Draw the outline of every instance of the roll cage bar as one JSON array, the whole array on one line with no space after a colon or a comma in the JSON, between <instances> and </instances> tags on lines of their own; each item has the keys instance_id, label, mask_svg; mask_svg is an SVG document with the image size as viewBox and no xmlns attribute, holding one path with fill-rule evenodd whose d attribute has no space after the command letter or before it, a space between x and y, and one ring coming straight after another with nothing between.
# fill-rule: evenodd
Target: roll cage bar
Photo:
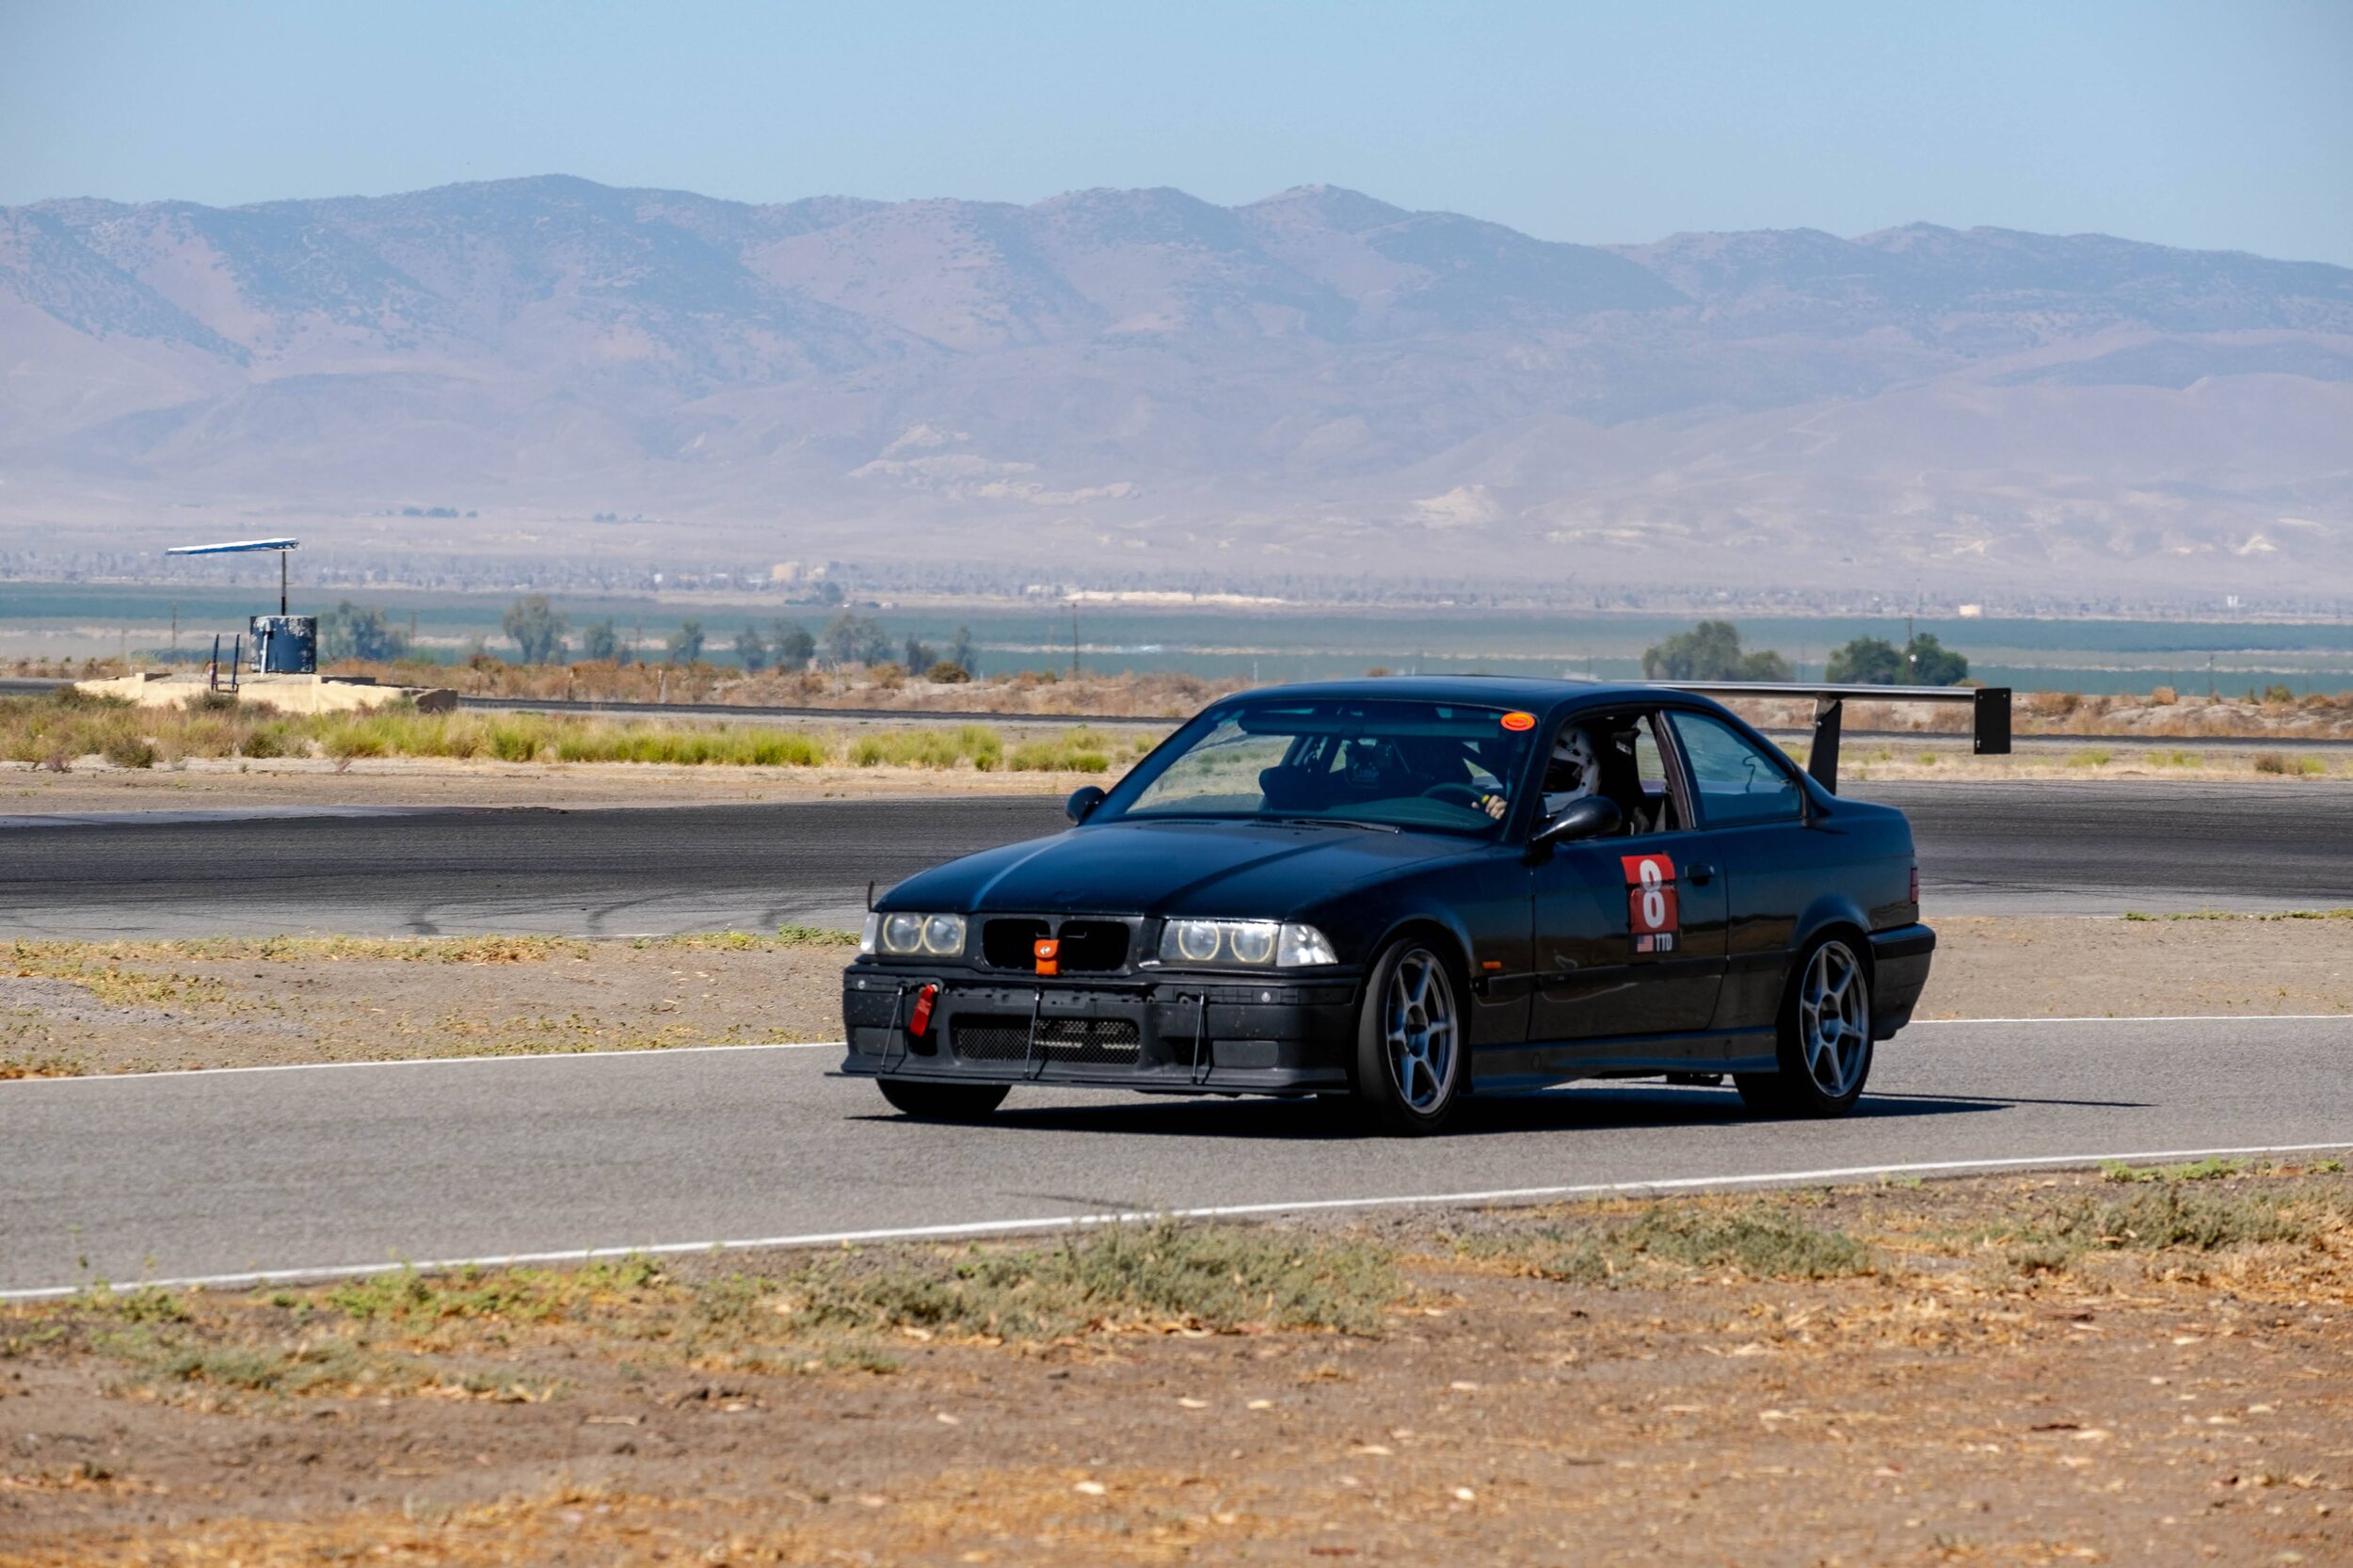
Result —
<instances>
[{"instance_id":1,"label":"roll cage bar","mask_svg":"<svg viewBox=\"0 0 2353 1568\"><path fill-rule=\"evenodd\" d=\"M1835 793L1844 701L1849 698L1888 703L1967 704L1971 707L1973 752L1978 755L2007 755L2012 751L2012 689L2006 687L1884 686L1862 684L1820 685L1776 682L1652 682L1659 689L1689 693L1715 698L1808 698L1814 702L1814 729L1806 772L1827 791Z\"/></svg>"}]
</instances>

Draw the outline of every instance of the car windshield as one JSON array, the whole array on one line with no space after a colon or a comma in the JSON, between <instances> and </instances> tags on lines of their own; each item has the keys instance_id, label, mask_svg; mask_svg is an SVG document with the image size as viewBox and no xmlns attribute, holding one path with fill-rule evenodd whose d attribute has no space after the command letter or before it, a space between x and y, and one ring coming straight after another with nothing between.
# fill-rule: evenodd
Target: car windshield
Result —
<instances>
[{"instance_id":1,"label":"car windshield","mask_svg":"<svg viewBox=\"0 0 2353 1568\"><path fill-rule=\"evenodd\" d=\"M1126 780L1106 803L1103 818L1306 819L1477 835L1497 832L1511 791L1521 776L1534 728L1533 716L1497 708L1412 701L1323 699L1238 704L1204 716L1187 738Z\"/></svg>"}]
</instances>

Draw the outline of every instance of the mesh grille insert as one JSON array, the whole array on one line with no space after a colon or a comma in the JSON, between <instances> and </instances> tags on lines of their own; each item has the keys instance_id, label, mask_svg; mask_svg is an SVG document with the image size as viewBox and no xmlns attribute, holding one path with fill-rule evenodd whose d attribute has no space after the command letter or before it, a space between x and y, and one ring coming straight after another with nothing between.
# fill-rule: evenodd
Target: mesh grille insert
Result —
<instances>
[{"instance_id":1,"label":"mesh grille insert","mask_svg":"<svg viewBox=\"0 0 2353 1568\"><path fill-rule=\"evenodd\" d=\"M1060 966L1064 971L1111 972L1127 968L1130 940L1130 929L1125 922L1105 920L1064 920L1056 933L1061 944Z\"/></svg>"},{"instance_id":2,"label":"mesh grille insert","mask_svg":"<svg viewBox=\"0 0 2353 1568\"><path fill-rule=\"evenodd\" d=\"M1037 917L1000 917L987 920L981 928L981 956L987 965L1000 969L1035 970L1034 942L1052 936L1060 941L1059 967L1062 972L1113 973L1127 969L1134 929L1128 921L1112 919L1069 919L1055 922Z\"/></svg>"},{"instance_id":3,"label":"mesh grille insert","mask_svg":"<svg viewBox=\"0 0 2353 1568\"><path fill-rule=\"evenodd\" d=\"M1033 1047L1031 1040L1031 1018L1021 1015L975 1015L956 1017L952 1022L952 1048L959 1058L975 1061L1048 1060L1065 1063L1134 1063L1140 1054L1140 1031L1135 1020L1113 1018L1040 1018Z\"/></svg>"},{"instance_id":4,"label":"mesh grille insert","mask_svg":"<svg viewBox=\"0 0 2353 1568\"><path fill-rule=\"evenodd\" d=\"M1043 919L991 919L984 925L982 936L983 955L985 962L995 968L1032 970L1035 965L1033 942L1049 935L1048 927Z\"/></svg>"}]
</instances>

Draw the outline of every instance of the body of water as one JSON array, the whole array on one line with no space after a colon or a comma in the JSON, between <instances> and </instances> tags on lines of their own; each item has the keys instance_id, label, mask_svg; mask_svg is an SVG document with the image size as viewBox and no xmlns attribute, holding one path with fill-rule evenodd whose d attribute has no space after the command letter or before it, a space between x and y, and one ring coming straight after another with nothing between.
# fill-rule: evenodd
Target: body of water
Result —
<instances>
[{"instance_id":1,"label":"body of water","mask_svg":"<svg viewBox=\"0 0 2353 1568\"><path fill-rule=\"evenodd\" d=\"M1695 615L1561 615L1479 610L1204 609L1080 605L1076 622L1078 663L1089 672L1167 671L1268 682L1359 675L1370 670L1637 678L1643 648L1693 625ZM1993 684L2094 692L2143 692L2166 684L2190 694L2284 684L2298 692L2353 690L2353 623L2244 623L2143 620L1921 618L1914 625L1969 657L1972 675ZM276 608L274 581L252 590L0 583L0 656L102 657L164 648L176 612L183 651L209 648L212 633L242 632L247 614ZM899 640L911 634L938 648L968 626L988 671L1070 668L1074 622L1067 604L1032 605L859 606ZM785 618L820 632L837 609L557 596L555 605L574 630L608 619L649 659L686 618L704 623L707 656L724 661L739 630ZM308 590L296 584L294 609L318 612L344 599L382 609L392 625L415 632L427 651L455 658L477 636L496 651L512 651L498 624L512 596L435 594L409 590ZM1749 648L1777 649L1805 677L1818 678L1830 651L1858 635L1903 641L1902 617L1799 617L1732 615Z\"/></svg>"}]
</instances>

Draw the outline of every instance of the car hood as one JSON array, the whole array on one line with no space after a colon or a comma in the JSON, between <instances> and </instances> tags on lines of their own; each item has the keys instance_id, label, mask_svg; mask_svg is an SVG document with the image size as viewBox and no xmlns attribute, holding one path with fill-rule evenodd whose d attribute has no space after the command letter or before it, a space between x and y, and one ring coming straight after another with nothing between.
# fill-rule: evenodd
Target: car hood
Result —
<instances>
[{"instance_id":1,"label":"car hood","mask_svg":"<svg viewBox=\"0 0 2353 1568\"><path fill-rule=\"evenodd\" d=\"M968 913L1100 913L1285 918L1353 886L1410 867L1479 852L1481 843L1451 836L1333 826L1197 822L1107 823L964 857L895 886L886 901L888 907Z\"/></svg>"}]
</instances>

